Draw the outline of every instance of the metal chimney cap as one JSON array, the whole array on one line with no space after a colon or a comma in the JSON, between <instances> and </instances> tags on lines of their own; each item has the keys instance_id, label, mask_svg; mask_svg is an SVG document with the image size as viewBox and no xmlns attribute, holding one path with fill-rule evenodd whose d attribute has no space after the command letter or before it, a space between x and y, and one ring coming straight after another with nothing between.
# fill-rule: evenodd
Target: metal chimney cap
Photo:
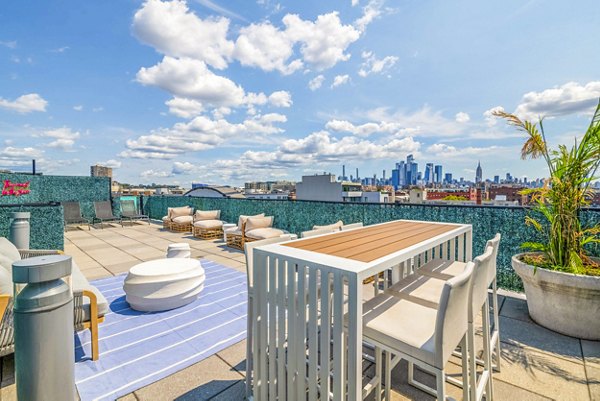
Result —
<instances>
[{"instance_id":1,"label":"metal chimney cap","mask_svg":"<svg viewBox=\"0 0 600 401\"><path fill-rule=\"evenodd\" d=\"M71 256L61 255L49 255L29 258L17 261L12 264L13 283L37 283L46 282L70 276L72 271L72 260Z\"/></svg>"},{"instance_id":2,"label":"metal chimney cap","mask_svg":"<svg viewBox=\"0 0 600 401\"><path fill-rule=\"evenodd\" d=\"M29 212L12 212L11 214L11 218L16 219L30 219L31 215L31 213Z\"/></svg>"}]
</instances>

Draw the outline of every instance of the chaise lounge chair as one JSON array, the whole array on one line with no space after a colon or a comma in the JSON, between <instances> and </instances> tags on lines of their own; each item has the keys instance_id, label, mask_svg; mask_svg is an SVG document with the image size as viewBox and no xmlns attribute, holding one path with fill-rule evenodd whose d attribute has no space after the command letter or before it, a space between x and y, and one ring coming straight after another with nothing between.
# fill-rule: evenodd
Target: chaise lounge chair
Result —
<instances>
[{"instance_id":1,"label":"chaise lounge chair","mask_svg":"<svg viewBox=\"0 0 600 401\"><path fill-rule=\"evenodd\" d=\"M118 221L123 228L122 218L117 217L113 215L111 201L100 201L98 202L94 202L95 216L92 221L93 225L96 221L100 221L102 229L104 222Z\"/></svg>"},{"instance_id":2,"label":"chaise lounge chair","mask_svg":"<svg viewBox=\"0 0 600 401\"><path fill-rule=\"evenodd\" d=\"M90 220L82 216L80 203L76 201L74 202L62 202L61 205L63 206L64 218L64 228L66 231L67 225L72 224L84 223L88 225L88 229L90 229Z\"/></svg>"},{"instance_id":3,"label":"chaise lounge chair","mask_svg":"<svg viewBox=\"0 0 600 401\"><path fill-rule=\"evenodd\" d=\"M124 200L119 203L121 203L121 214L122 218L131 221L142 220L146 220L150 224L149 216L138 213L134 200Z\"/></svg>"}]
</instances>

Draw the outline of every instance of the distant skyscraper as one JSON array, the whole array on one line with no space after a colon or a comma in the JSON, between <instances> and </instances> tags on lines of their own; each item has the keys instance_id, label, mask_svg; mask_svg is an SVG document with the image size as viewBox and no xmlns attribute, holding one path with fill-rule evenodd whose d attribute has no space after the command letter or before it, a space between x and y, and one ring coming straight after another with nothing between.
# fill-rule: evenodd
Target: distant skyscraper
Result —
<instances>
[{"instance_id":1,"label":"distant skyscraper","mask_svg":"<svg viewBox=\"0 0 600 401\"><path fill-rule=\"evenodd\" d=\"M495 175L494 178L494 182L495 184L499 184L500 180L499 175Z\"/></svg>"},{"instance_id":2,"label":"distant skyscraper","mask_svg":"<svg viewBox=\"0 0 600 401\"><path fill-rule=\"evenodd\" d=\"M418 178L418 165L414 160L414 156L411 154L407 156L406 163L406 167L405 184L403 185L416 185Z\"/></svg>"},{"instance_id":3,"label":"distant skyscraper","mask_svg":"<svg viewBox=\"0 0 600 401\"><path fill-rule=\"evenodd\" d=\"M434 172L435 170L435 175L434 182L438 184L442 182L442 176L443 178L442 171L442 165L435 165Z\"/></svg>"},{"instance_id":4,"label":"distant skyscraper","mask_svg":"<svg viewBox=\"0 0 600 401\"><path fill-rule=\"evenodd\" d=\"M107 177L112 178L112 168L99 165L95 165L90 167L90 172L92 177Z\"/></svg>"},{"instance_id":5,"label":"distant skyscraper","mask_svg":"<svg viewBox=\"0 0 600 401\"><path fill-rule=\"evenodd\" d=\"M475 178L475 182L478 183L482 182L482 169L479 161L477 166Z\"/></svg>"},{"instance_id":6,"label":"distant skyscraper","mask_svg":"<svg viewBox=\"0 0 600 401\"><path fill-rule=\"evenodd\" d=\"M432 163L427 163L426 166L424 178L425 184L430 184L434 183L434 164Z\"/></svg>"},{"instance_id":7,"label":"distant skyscraper","mask_svg":"<svg viewBox=\"0 0 600 401\"><path fill-rule=\"evenodd\" d=\"M451 184L453 180L452 173L446 173L445 176L444 180L446 184Z\"/></svg>"}]
</instances>

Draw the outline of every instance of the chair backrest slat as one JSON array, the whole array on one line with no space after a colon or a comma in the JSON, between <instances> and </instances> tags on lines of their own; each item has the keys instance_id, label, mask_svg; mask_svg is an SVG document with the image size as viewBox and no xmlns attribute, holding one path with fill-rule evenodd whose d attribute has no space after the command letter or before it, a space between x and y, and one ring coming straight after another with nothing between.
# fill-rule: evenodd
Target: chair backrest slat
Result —
<instances>
[{"instance_id":1,"label":"chair backrest slat","mask_svg":"<svg viewBox=\"0 0 600 401\"><path fill-rule=\"evenodd\" d=\"M135 202L132 200L122 200L121 203L121 207L123 214L132 215L138 214L137 213Z\"/></svg>"},{"instance_id":2,"label":"chair backrest slat","mask_svg":"<svg viewBox=\"0 0 600 401\"><path fill-rule=\"evenodd\" d=\"M80 203L76 201L74 202L63 202L61 203L63 207L64 215L64 219L68 221L70 220L74 220L81 219L82 215L80 205Z\"/></svg>"},{"instance_id":3,"label":"chair backrest slat","mask_svg":"<svg viewBox=\"0 0 600 401\"><path fill-rule=\"evenodd\" d=\"M493 239L487 241L486 248L491 246L493 249L491 267L488 271L488 286L492 284L492 283L496 277L497 271L497 257L501 238L501 234L497 233Z\"/></svg>"},{"instance_id":4,"label":"chair backrest slat","mask_svg":"<svg viewBox=\"0 0 600 401\"><path fill-rule=\"evenodd\" d=\"M436 367L443 368L451 356L453 351L460 342L467 330L468 326L468 311L472 284L473 272L476 265L472 262L468 262L463 272L459 275L447 281L444 286L440 299L435 330Z\"/></svg>"},{"instance_id":5,"label":"chair backrest slat","mask_svg":"<svg viewBox=\"0 0 600 401\"><path fill-rule=\"evenodd\" d=\"M100 201L98 202L94 202L94 206L96 215L96 217L101 218L113 218L114 216L112 212L112 206L110 201Z\"/></svg>"}]
</instances>

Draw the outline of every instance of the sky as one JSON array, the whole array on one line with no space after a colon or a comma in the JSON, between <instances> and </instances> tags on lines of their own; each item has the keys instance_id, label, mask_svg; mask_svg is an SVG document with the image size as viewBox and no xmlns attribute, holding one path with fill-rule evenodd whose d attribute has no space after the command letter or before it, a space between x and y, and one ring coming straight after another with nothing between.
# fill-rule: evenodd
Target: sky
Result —
<instances>
[{"instance_id":1,"label":"sky","mask_svg":"<svg viewBox=\"0 0 600 401\"><path fill-rule=\"evenodd\" d=\"M542 116L550 144L572 144L575 137L585 132L600 95L600 54L598 47L600 9L595 1L433 1L350 0L338 1L211 0L87 1L12 1L0 3L0 169L29 172L32 158L44 174L89 175L89 166L97 163L113 167L116 181L131 183L170 183L190 187L191 182L237 185L256 180L300 180L302 175L329 172L340 175L344 164L348 175L359 168L360 176L390 176L395 163L412 153L423 172L427 163L443 164L445 173L473 180L478 159L486 176L542 177L547 173L541 161L521 160L519 151L525 136L491 115L493 110L504 110L535 122Z\"/></svg>"}]
</instances>

